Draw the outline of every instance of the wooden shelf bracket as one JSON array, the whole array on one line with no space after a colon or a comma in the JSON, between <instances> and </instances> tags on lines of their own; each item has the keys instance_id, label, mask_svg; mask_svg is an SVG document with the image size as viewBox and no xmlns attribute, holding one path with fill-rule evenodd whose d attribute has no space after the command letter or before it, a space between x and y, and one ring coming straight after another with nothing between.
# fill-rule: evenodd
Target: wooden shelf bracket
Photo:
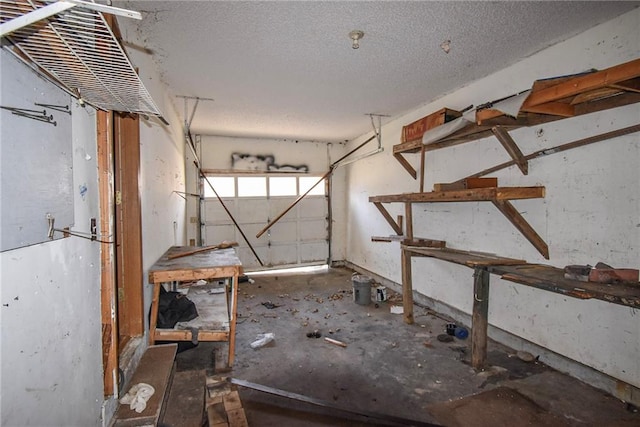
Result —
<instances>
[{"instance_id":1,"label":"wooden shelf bracket","mask_svg":"<svg viewBox=\"0 0 640 427\"><path fill-rule=\"evenodd\" d=\"M491 129L493 133L514 161L524 175L528 175L528 162L524 155L506 129L500 126L495 126Z\"/></svg>"}]
</instances>

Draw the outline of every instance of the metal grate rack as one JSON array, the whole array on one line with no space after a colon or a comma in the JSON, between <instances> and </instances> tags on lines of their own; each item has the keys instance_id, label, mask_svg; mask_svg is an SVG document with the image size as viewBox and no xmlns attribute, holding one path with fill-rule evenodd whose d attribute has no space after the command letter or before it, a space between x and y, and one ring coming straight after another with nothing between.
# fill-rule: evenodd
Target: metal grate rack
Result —
<instances>
[{"instance_id":1,"label":"metal grate rack","mask_svg":"<svg viewBox=\"0 0 640 427\"><path fill-rule=\"evenodd\" d=\"M73 7L10 33L5 37L27 58L47 73L72 94L99 109L146 114L161 117L161 113L149 94L104 18L100 12L80 7ZM47 1L25 0L0 0L0 25L51 4ZM6 49L12 47L5 44Z\"/></svg>"}]
</instances>

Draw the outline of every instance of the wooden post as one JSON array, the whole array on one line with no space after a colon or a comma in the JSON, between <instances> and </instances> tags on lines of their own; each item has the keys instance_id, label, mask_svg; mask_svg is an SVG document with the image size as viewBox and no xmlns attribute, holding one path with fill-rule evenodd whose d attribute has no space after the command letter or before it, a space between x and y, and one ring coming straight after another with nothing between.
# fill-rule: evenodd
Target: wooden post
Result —
<instances>
[{"instance_id":1,"label":"wooden post","mask_svg":"<svg viewBox=\"0 0 640 427\"><path fill-rule=\"evenodd\" d=\"M472 318L471 351L471 363L473 368L478 369L484 368L486 363L487 349L488 308L489 304L489 288L490 274L485 267L475 267L474 280L474 296Z\"/></svg>"},{"instance_id":2,"label":"wooden post","mask_svg":"<svg viewBox=\"0 0 640 427\"><path fill-rule=\"evenodd\" d=\"M423 144L421 151L421 155L420 176L420 192L423 193L424 191L424 187L425 167L425 147Z\"/></svg>"},{"instance_id":3,"label":"wooden post","mask_svg":"<svg viewBox=\"0 0 640 427\"><path fill-rule=\"evenodd\" d=\"M402 247L401 252L402 283L403 295L403 311L405 324L414 324L413 310L412 277L411 267L412 269L411 262L412 256L410 251Z\"/></svg>"}]
</instances>

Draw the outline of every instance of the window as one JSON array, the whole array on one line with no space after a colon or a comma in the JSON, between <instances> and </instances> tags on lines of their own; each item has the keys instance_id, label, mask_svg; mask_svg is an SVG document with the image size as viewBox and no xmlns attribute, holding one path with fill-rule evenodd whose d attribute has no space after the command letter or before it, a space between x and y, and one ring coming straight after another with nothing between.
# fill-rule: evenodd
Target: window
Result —
<instances>
[{"instance_id":1,"label":"window","mask_svg":"<svg viewBox=\"0 0 640 427\"><path fill-rule=\"evenodd\" d=\"M215 198L215 194L211 187L212 186L220 197L230 198L235 197L294 197L303 194L312 187L314 188L307 194L311 196L324 196L326 191L325 184L325 179L318 183L320 176L252 176L208 176L207 179L211 186L204 182L204 198Z\"/></svg>"},{"instance_id":2,"label":"window","mask_svg":"<svg viewBox=\"0 0 640 427\"><path fill-rule=\"evenodd\" d=\"M237 177L238 185L238 197L263 197L267 195L266 177Z\"/></svg>"},{"instance_id":3,"label":"window","mask_svg":"<svg viewBox=\"0 0 640 427\"><path fill-rule=\"evenodd\" d=\"M319 181L321 177L314 177L307 176L303 177L299 177L299 181L300 185L299 194L303 194L313 186ZM320 181L307 195L320 195L325 196L325 180Z\"/></svg>"},{"instance_id":4,"label":"window","mask_svg":"<svg viewBox=\"0 0 640 427\"><path fill-rule=\"evenodd\" d=\"M211 184L220 197L235 197L235 177L208 177L207 179ZM205 183L204 186L204 198L210 198L215 197L214 192L209 185Z\"/></svg>"},{"instance_id":5,"label":"window","mask_svg":"<svg viewBox=\"0 0 640 427\"><path fill-rule=\"evenodd\" d=\"M294 176L289 176L285 177L269 177L269 196L295 196L298 194L297 189L297 178Z\"/></svg>"}]
</instances>

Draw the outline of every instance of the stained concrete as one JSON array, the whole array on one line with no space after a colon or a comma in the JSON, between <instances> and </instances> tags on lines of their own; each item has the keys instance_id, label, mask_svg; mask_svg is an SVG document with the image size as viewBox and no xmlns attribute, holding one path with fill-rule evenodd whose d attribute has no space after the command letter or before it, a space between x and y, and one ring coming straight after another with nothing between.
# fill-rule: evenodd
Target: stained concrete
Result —
<instances>
[{"instance_id":1,"label":"stained concrete","mask_svg":"<svg viewBox=\"0 0 640 427\"><path fill-rule=\"evenodd\" d=\"M509 408L527 415L527 425L548 425L549 420L561 420L564 425L640 425L640 415L630 407L602 392L557 372L536 361L525 363L512 350L493 342L489 343L488 360L492 368L484 372L477 372L469 366L470 341L455 339L450 343L439 342L436 336L445 332L446 324L452 321L426 309L415 307L415 325L405 325L401 315L390 313L390 305L401 305L398 295L390 292L393 301L364 306L353 303L351 271L347 269L331 269L326 272L312 274L252 276L256 283L241 283L239 290L236 362L229 376L331 402L338 407L359 411L376 412L430 423L452 424L443 403L478 394L466 407L466 415L455 421L455 426L476 425L480 415L490 420L498 405L508 415ZM278 426L375 425L374 420L245 389L240 390L250 426ZM211 352L215 344L201 343L197 348L178 354L178 369L213 369ZM263 348L253 349L249 346L259 333L275 333L275 340ZM324 336L346 343L344 348L325 342ZM321 338L308 338L307 334L316 331L322 334ZM508 398L494 390L512 390ZM377 420L380 425L391 425Z\"/></svg>"}]
</instances>

